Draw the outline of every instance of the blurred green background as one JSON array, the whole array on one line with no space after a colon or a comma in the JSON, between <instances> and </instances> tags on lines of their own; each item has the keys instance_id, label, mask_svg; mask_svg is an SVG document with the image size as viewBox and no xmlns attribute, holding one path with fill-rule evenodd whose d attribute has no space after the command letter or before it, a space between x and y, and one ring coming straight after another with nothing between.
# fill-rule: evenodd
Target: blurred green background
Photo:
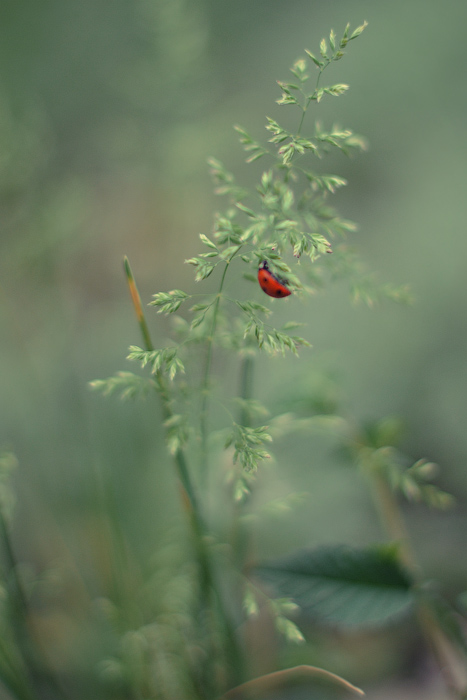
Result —
<instances>
[{"instance_id":1,"label":"blurred green background","mask_svg":"<svg viewBox=\"0 0 467 700\"><path fill-rule=\"evenodd\" d=\"M255 166L247 166L231 125L238 122L259 138L265 138L265 115L280 119L284 111L273 102L281 95L275 81L288 79L288 68L306 47L316 52L321 36L369 21L369 27L333 70L337 80L352 87L346 96L322 105L321 118L350 128L368 138L370 150L351 160L335 159L332 171L349 179L349 186L333 199L342 215L360 224L353 241L361 256L384 282L409 283L417 303L408 308L386 305L374 311L351 305L343 285L315 297L306 307L297 300L278 312L307 322L306 337L314 346L297 360L263 360L256 378L257 393L272 410L323 370L337 374L347 412L362 421L398 413L408 426L403 448L414 459L424 456L441 465L439 484L457 495L458 505L451 513L433 514L418 506L409 510L409 521L426 575L440 578L452 596L466 588L467 480L467 409L466 179L467 47L467 5L456 0L396 0L390 3L350 0L311 2L299 0L98 0L3 3L0 12L0 249L0 363L0 447L13 449L21 465L16 475L15 543L20 559L30 562L36 573L66 561L89 599L109 593L109 537L102 513L111 511L137 563L151 556L178 515L177 496L161 439L157 402L125 405L90 394L87 382L129 367L124 358L129 344L140 342L122 271L123 254L129 256L144 302L155 292L176 288L194 291L192 269L182 263L199 249L198 232L211 233L212 213L223 205L214 198L205 159L214 154L245 183L254 182ZM292 491L308 491L308 500L286 522L264 520L257 530L258 552L265 556L321 542L363 544L381 539L381 532L363 484L334 458L325 440L293 437L275 446L276 461L261 482L264 499ZM69 665L67 617L51 606L49 625L51 648L62 648L57 665ZM168 326L152 311L147 313L156 342L162 342ZM380 664L382 679L388 668L403 666L395 645Z\"/></svg>"}]
</instances>

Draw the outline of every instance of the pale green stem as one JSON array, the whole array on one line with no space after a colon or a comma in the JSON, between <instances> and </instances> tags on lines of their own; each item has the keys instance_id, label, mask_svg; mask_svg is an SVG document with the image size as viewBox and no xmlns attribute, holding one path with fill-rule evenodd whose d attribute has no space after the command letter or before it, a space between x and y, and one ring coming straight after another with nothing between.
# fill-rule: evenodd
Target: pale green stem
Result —
<instances>
[{"instance_id":1,"label":"pale green stem","mask_svg":"<svg viewBox=\"0 0 467 700\"><path fill-rule=\"evenodd\" d=\"M242 571L247 554L248 546L248 537L247 532L241 518L244 502L235 502L232 519L232 532L231 536L232 548L235 563L240 572ZM246 400L250 399L253 393L254 356L249 355L245 355L242 359L240 370L240 398ZM239 423L246 427L251 427L250 413L246 407L242 406L240 410ZM241 466L237 464L236 468L241 469Z\"/></svg>"},{"instance_id":2,"label":"pale green stem","mask_svg":"<svg viewBox=\"0 0 467 700\"><path fill-rule=\"evenodd\" d=\"M240 371L240 399L247 400L251 399L253 392L254 357L251 355L245 355L242 359ZM249 428L251 422L250 418L250 414L247 408L242 407L240 415L240 424Z\"/></svg>"},{"instance_id":3,"label":"pale green stem","mask_svg":"<svg viewBox=\"0 0 467 700\"><path fill-rule=\"evenodd\" d=\"M230 262L231 261L227 261L222 275L218 292L213 307L212 321L209 335L207 338L205 366L203 380L201 388L202 399L201 403L200 416L201 454L200 460L201 462L200 468L200 472L202 480L202 485L206 487L207 485L209 471L208 466L208 451L207 447L208 431L208 425L210 382L210 377L212 362L214 338L217 325L219 307L226 275Z\"/></svg>"},{"instance_id":4,"label":"pale green stem","mask_svg":"<svg viewBox=\"0 0 467 700\"><path fill-rule=\"evenodd\" d=\"M379 473L371 473L372 490L375 504L385 531L391 540L396 541L399 545L399 559L410 574L414 583L420 583L421 575L421 571L411 546L408 533L403 516L393 492L383 475Z\"/></svg>"},{"instance_id":5,"label":"pale green stem","mask_svg":"<svg viewBox=\"0 0 467 700\"><path fill-rule=\"evenodd\" d=\"M312 96L310 96L306 101L305 105L302 109L302 113L300 123L298 128L297 135L300 135L301 131L304 121L305 115L310 104L312 100ZM315 92L318 88L322 72L328 66L324 66L319 72L316 83L315 90Z\"/></svg>"}]
</instances>

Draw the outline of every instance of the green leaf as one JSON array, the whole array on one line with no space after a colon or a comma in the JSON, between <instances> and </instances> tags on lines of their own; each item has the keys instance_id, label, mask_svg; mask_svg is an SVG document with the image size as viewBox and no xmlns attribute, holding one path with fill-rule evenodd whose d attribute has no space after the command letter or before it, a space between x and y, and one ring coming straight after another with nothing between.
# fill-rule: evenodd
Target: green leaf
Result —
<instances>
[{"instance_id":1,"label":"green leaf","mask_svg":"<svg viewBox=\"0 0 467 700\"><path fill-rule=\"evenodd\" d=\"M206 316L206 312L204 312L194 317L191 323L191 329L193 330L200 326L203 322L204 321Z\"/></svg>"},{"instance_id":2,"label":"green leaf","mask_svg":"<svg viewBox=\"0 0 467 700\"><path fill-rule=\"evenodd\" d=\"M309 77L306 73L306 63L305 59L301 58L297 59L290 70L301 82L305 82Z\"/></svg>"},{"instance_id":3,"label":"green leaf","mask_svg":"<svg viewBox=\"0 0 467 700\"><path fill-rule=\"evenodd\" d=\"M343 36L340 42L340 47L343 48L345 47L348 42L348 35L350 28L350 23L347 23L347 24L344 31Z\"/></svg>"},{"instance_id":4,"label":"green leaf","mask_svg":"<svg viewBox=\"0 0 467 700\"><path fill-rule=\"evenodd\" d=\"M250 217L254 219L258 218L257 217L257 214L252 210L241 203L237 201L236 205L238 209L245 213Z\"/></svg>"},{"instance_id":5,"label":"green leaf","mask_svg":"<svg viewBox=\"0 0 467 700\"><path fill-rule=\"evenodd\" d=\"M144 396L155 387L154 383L151 379L128 372L120 371L116 375L103 380L93 380L89 385L91 389L101 392L105 397L113 394L118 394L122 400L126 400Z\"/></svg>"},{"instance_id":6,"label":"green leaf","mask_svg":"<svg viewBox=\"0 0 467 700\"><path fill-rule=\"evenodd\" d=\"M343 547L324 547L313 550L301 550L277 560L254 568L254 572L263 582L272 588L273 594L292 598L304 612L321 622L344 626L369 626L382 625L407 613L413 605L414 599L409 578L399 565L393 548L359 550Z\"/></svg>"},{"instance_id":7,"label":"green leaf","mask_svg":"<svg viewBox=\"0 0 467 700\"><path fill-rule=\"evenodd\" d=\"M327 58L327 47L326 40L323 38L320 43L320 52L323 58Z\"/></svg>"},{"instance_id":8,"label":"green leaf","mask_svg":"<svg viewBox=\"0 0 467 700\"><path fill-rule=\"evenodd\" d=\"M278 152L282 159L284 165L288 164L292 159L296 149L296 142L290 141L289 143L279 149Z\"/></svg>"},{"instance_id":9,"label":"green leaf","mask_svg":"<svg viewBox=\"0 0 467 700\"><path fill-rule=\"evenodd\" d=\"M235 125L234 128L240 135L240 141L243 145L245 151L253 153L247 160L247 162L251 162L256 159L267 153L261 144L252 139L252 138L244 128L237 125Z\"/></svg>"},{"instance_id":10,"label":"green leaf","mask_svg":"<svg viewBox=\"0 0 467 700\"><path fill-rule=\"evenodd\" d=\"M246 193L244 189L239 187L235 184L235 180L233 174L227 171L221 162L212 157L208 159L208 164L210 167L210 174L216 186L215 193L219 195L229 194L235 201L245 197Z\"/></svg>"},{"instance_id":11,"label":"green leaf","mask_svg":"<svg viewBox=\"0 0 467 700\"><path fill-rule=\"evenodd\" d=\"M226 448L233 444L235 450L233 460L235 464L238 460L246 472L251 472L256 471L259 462L270 457L269 453L264 448L265 442L271 442L272 438L267 431L267 426L263 426L255 428L244 426L234 423L233 428L226 441L225 446Z\"/></svg>"},{"instance_id":12,"label":"green leaf","mask_svg":"<svg viewBox=\"0 0 467 700\"><path fill-rule=\"evenodd\" d=\"M324 94L324 88L320 88L316 90L315 91L311 97L311 98L316 100L318 104L320 102Z\"/></svg>"},{"instance_id":13,"label":"green leaf","mask_svg":"<svg viewBox=\"0 0 467 700\"><path fill-rule=\"evenodd\" d=\"M200 233L199 235L202 242L208 247L217 251L218 250L216 245L204 234Z\"/></svg>"},{"instance_id":14,"label":"green leaf","mask_svg":"<svg viewBox=\"0 0 467 700\"><path fill-rule=\"evenodd\" d=\"M302 633L298 627L294 622L287 618L283 616L277 616L274 621L276 629L285 637L288 642L299 644L305 642L305 638Z\"/></svg>"},{"instance_id":15,"label":"green leaf","mask_svg":"<svg viewBox=\"0 0 467 700\"><path fill-rule=\"evenodd\" d=\"M184 300L186 300L190 296L181 290L173 290L167 293L161 292L153 295L153 301L149 302L149 306L154 306L158 307L158 313L165 313L170 314L176 312Z\"/></svg>"},{"instance_id":16,"label":"green leaf","mask_svg":"<svg viewBox=\"0 0 467 700\"><path fill-rule=\"evenodd\" d=\"M363 21L365 22L354 30L354 31L349 38L349 41L354 39L358 37L364 30L368 25L368 21Z\"/></svg>"},{"instance_id":17,"label":"green leaf","mask_svg":"<svg viewBox=\"0 0 467 700\"><path fill-rule=\"evenodd\" d=\"M197 269L195 277L195 281L200 281L205 279L210 276L216 265L206 262L205 258L198 257L194 257L184 261L188 264L194 265Z\"/></svg>"},{"instance_id":18,"label":"green leaf","mask_svg":"<svg viewBox=\"0 0 467 700\"><path fill-rule=\"evenodd\" d=\"M291 95L287 95L283 94L283 95L280 99L276 100L277 105L282 105L299 104L298 100L294 97Z\"/></svg>"},{"instance_id":19,"label":"green leaf","mask_svg":"<svg viewBox=\"0 0 467 700\"><path fill-rule=\"evenodd\" d=\"M324 88L324 92L329 95L338 96L344 93L349 89L349 85L343 84L337 84L332 86L326 87Z\"/></svg>"},{"instance_id":20,"label":"green leaf","mask_svg":"<svg viewBox=\"0 0 467 700\"><path fill-rule=\"evenodd\" d=\"M182 449L188 440L189 434L189 423L186 415L173 414L173 415L163 423L166 430L167 447L171 454L176 454L178 450Z\"/></svg>"},{"instance_id":21,"label":"green leaf","mask_svg":"<svg viewBox=\"0 0 467 700\"><path fill-rule=\"evenodd\" d=\"M338 176L332 175L323 175L320 179L325 189L332 193L333 193L339 188L347 185L347 181L343 178Z\"/></svg>"},{"instance_id":22,"label":"green leaf","mask_svg":"<svg viewBox=\"0 0 467 700\"><path fill-rule=\"evenodd\" d=\"M288 138L292 137L291 136L290 132L283 128L274 120L268 117L267 118L268 123L265 128L272 133L273 133L273 137L269 141L273 143L280 143Z\"/></svg>"},{"instance_id":23,"label":"green leaf","mask_svg":"<svg viewBox=\"0 0 467 700\"><path fill-rule=\"evenodd\" d=\"M142 349L137 346L130 346L130 351L127 360L139 361L143 369L148 363L151 367L151 373L155 374L160 371L167 372L170 379L173 380L177 371L184 372L185 370L183 363L178 356L178 347L170 347L148 351Z\"/></svg>"},{"instance_id":24,"label":"green leaf","mask_svg":"<svg viewBox=\"0 0 467 700\"><path fill-rule=\"evenodd\" d=\"M244 301L246 302L237 301L236 304L245 312L250 315L254 316L256 312L265 313L263 314L267 315L271 314L271 309L257 302L251 301Z\"/></svg>"},{"instance_id":25,"label":"green leaf","mask_svg":"<svg viewBox=\"0 0 467 700\"><path fill-rule=\"evenodd\" d=\"M320 68L324 65L323 62L319 61L312 52L306 49L304 50L318 68Z\"/></svg>"},{"instance_id":26,"label":"green leaf","mask_svg":"<svg viewBox=\"0 0 467 700\"><path fill-rule=\"evenodd\" d=\"M234 245L227 248L222 252L221 257L223 260L230 261L235 257L236 253L240 250L242 246L240 245Z\"/></svg>"},{"instance_id":27,"label":"green leaf","mask_svg":"<svg viewBox=\"0 0 467 700\"><path fill-rule=\"evenodd\" d=\"M256 598L255 589L249 586L246 586L244 594L243 603L243 607L247 617L254 617L258 616L260 609Z\"/></svg>"}]
</instances>

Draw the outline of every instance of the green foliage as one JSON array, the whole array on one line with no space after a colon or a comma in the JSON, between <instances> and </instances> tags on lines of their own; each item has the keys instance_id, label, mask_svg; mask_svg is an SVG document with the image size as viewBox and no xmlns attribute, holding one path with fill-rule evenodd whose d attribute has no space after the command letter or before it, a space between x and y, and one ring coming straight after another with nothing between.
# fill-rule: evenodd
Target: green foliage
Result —
<instances>
[{"instance_id":1,"label":"green foliage","mask_svg":"<svg viewBox=\"0 0 467 700\"><path fill-rule=\"evenodd\" d=\"M115 394L119 395L122 400L132 399L146 396L149 392L154 390L154 383L151 379L129 372L120 371L115 376L102 380L93 380L90 384L91 389L100 392L105 396L109 396Z\"/></svg>"},{"instance_id":2,"label":"green foliage","mask_svg":"<svg viewBox=\"0 0 467 700\"><path fill-rule=\"evenodd\" d=\"M158 307L158 313L162 313L171 314L177 311L185 300L189 298L189 295L180 290L174 290L167 293L163 292L154 295L154 300L148 305Z\"/></svg>"},{"instance_id":3,"label":"green foliage","mask_svg":"<svg viewBox=\"0 0 467 700\"><path fill-rule=\"evenodd\" d=\"M148 364L151 368L151 373L156 374L160 372L165 373L169 376L170 380L173 380L177 372L184 372L185 370L183 362L178 355L179 351L178 347L171 347L155 350L144 350L137 346L131 346L127 359L140 362L142 369Z\"/></svg>"},{"instance_id":4,"label":"green foliage","mask_svg":"<svg viewBox=\"0 0 467 700\"><path fill-rule=\"evenodd\" d=\"M218 283L215 293L205 294L188 309L183 304L192 297L180 289L156 293L149 305L173 318L176 331L168 347L154 349L128 262L125 269L146 348L131 346L128 359L152 370L149 382L127 372L93 384L94 388L126 398L145 393L152 386L161 397L168 450L172 454L190 512L200 578L199 617L215 620L214 629L201 629L197 643L205 655L201 696L211 695L212 659L220 651L227 671L237 683L241 680L238 641L219 591L207 542L213 537L204 518L205 488L210 471L209 426L213 390L212 359L216 346L239 355L241 375L239 395L232 400L241 418L234 421L223 393L220 400L231 419L221 432L224 436L226 484L233 500L233 530L244 528L243 510L250 499L259 467L270 455L266 448L273 436L293 430L316 428L333 436L370 480L376 476L385 498L383 509L391 511L391 539L400 540L403 530L393 493L443 509L451 503L451 497L429 482L436 472L433 464L421 459L412 464L399 449L401 423L390 418L359 429L338 414L337 396L320 395L314 402L315 414L300 421L291 414L271 418L271 428L258 424L267 412L252 396L252 363L255 355L264 351L274 355L298 354L298 348L311 347L308 340L289 332L299 325L292 320L279 329L272 324L275 301L262 296L258 286L254 297L245 300L242 288L238 299L224 293L225 278L243 270L243 279L255 281L258 267L265 261L272 273L289 286L292 296L283 305L337 280L348 279L351 299L372 306L384 299L402 302L410 301L407 289L378 284L344 241L356 227L329 205L329 198L348 183L342 176L319 171L317 164L333 149L347 156L366 147L364 138L336 124L327 129L318 119L307 136L302 133L310 106L318 108L323 99L344 96L350 87L343 83L320 85L322 74L331 63L342 60L345 48L366 28L366 22L352 32L348 24L339 40L334 31L320 43L319 56L308 51L292 65L293 82L278 82L283 93L276 103L299 110L297 130L288 129L276 119L267 117L268 142L262 143L241 126L234 126L250 164L261 159L267 163L252 191L241 187L222 163L212 157L209 162L216 193L229 201L225 210L215 216L211 235L200 234L203 251L185 261L194 267L196 283L217 275ZM303 642L304 636L291 616L304 615L336 627L374 627L392 623L420 604L418 570L403 540L396 545L359 550L341 546L301 551L251 569L261 588L250 579L243 580L242 615L254 619L265 605L277 631L287 642ZM459 645L459 635L450 606L444 601L435 605L433 596L429 603L438 625ZM228 591L234 580L237 591L243 554L241 547L225 565L224 575ZM285 513L298 499L292 496L273 500L261 509L261 513ZM202 371L192 371L193 345L201 349ZM183 382L173 380L189 368ZM214 588L217 605L209 605Z\"/></svg>"},{"instance_id":5,"label":"green foliage","mask_svg":"<svg viewBox=\"0 0 467 700\"><path fill-rule=\"evenodd\" d=\"M366 626L383 625L407 612L413 607L414 599L410 580L398 563L396 550L386 548L362 550L339 547L325 547L314 550L303 550L274 561L257 566L253 571L275 594L289 597L307 614L319 622L342 626Z\"/></svg>"},{"instance_id":6,"label":"green foliage","mask_svg":"<svg viewBox=\"0 0 467 700\"><path fill-rule=\"evenodd\" d=\"M454 506L454 499L452 495L442 490L434 484L429 482L436 477L438 469L436 465L424 459L420 459L413 463L396 447L401 437L401 425L399 420L393 417L389 417L378 422L367 425L363 431L352 439L350 446L351 451L362 470L370 474L375 473L382 476L394 492L398 492L409 501L422 502L431 507L439 509L445 509Z\"/></svg>"},{"instance_id":7,"label":"green foliage","mask_svg":"<svg viewBox=\"0 0 467 700\"><path fill-rule=\"evenodd\" d=\"M233 460L235 464L238 460L247 472L256 471L259 462L271 456L263 448L265 444L273 440L267 431L267 426L252 428L239 425L234 423L232 432L228 437L225 444L225 449L233 444L234 450L234 455Z\"/></svg>"},{"instance_id":8,"label":"green foliage","mask_svg":"<svg viewBox=\"0 0 467 700\"><path fill-rule=\"evenodd\" d=\"M371 306L382 300L409 301L407 289L377 284L348 246L345 239L357 226L339 215L328 201L348 181L320 167L328 152L349 156L367 147L364 138L336 124L326 127L317 119L305 135L306 114L327 99L344 96L350 87L341 82L321 84L323 71L344 57L344 49L365 30L366 22L352 32L347 24L340 40L333 30L321 41L318 54L308 50L291 65L292 82L279 81L282 93L276 104L293 108L297 117L297 129L286 128L279 119L266 118L267 141L257 140L243 127L235 126L248 163L266 163L253 189L242 188L218 159L208 160L216 193L228 200L224 210L215 215L212 232L199 234L202 251L185 261L194 268L194 280L200 284L210 277L215 291L191 295L180 289L156 292L148 306L169 317L172 334L166 346L155 349L128 260L123 263L144 347L130 346L128 358L148 374L123 373L90 383L94 390L126 400L157 394L160 399L167 451L171 455L190 534L190 551L168 566L158 562L141 576L131 564L124 535L116 525L110 548L112 563L104 562L105 576L112 567L111 598L99 600L108 646L96 666L101 696L193 700L224 698L245 681L245 650L240 632L247 617L251 624L264 610L285 642L299 643L306 641L299 624L308 617L338 629L377 627L395 623L414 608L429 612L434 644L440 631L464 654L467 650L462 628L452 607L423 583L408 544L395 495L444 509L453 499L432 483L436 466L422 458L413 463L400 451L401 424L391 418L360 428L339 415L335 388L325 381L315 396L306 396L310 410L302 420L291 412L273 417L253 396L253 360L263 352L283 357L312 346L306 338L290 333L302 323L274 324L275 299L264 296L256 282L258 267L266 261L272 273L290 287L291 297L279 302L291 310L296 300L339 280L348 280L351 298ZM269 443L286 432L316 429L332 437L364 474L377 483L386 498L382 507L390 522L388 538L397 544L369 549L330 547L300 551L254 567L250 564L248 523L261 516L284 515L307 498L303 493L276 497L249 513L261 465L269 456ZM47 689L46 697L61 698L60 685L38 670L34 640L27 642L30 602L21 583L9 536L8 523L13 499L8 480L16 459L7 453L0 458L0 518L5 554L5 615L0 620L5 640L15 639L11 655L0 642L0 678L16 700L32 700L34 684ZM213 359L216 352L228 357L229 373L239 370L239 395L226 396L228 385ZM212 503L219 504L223 512L218 516ZM224 452L215 437L222 435ZM332 675L319 668L317 674Z\"/></svg>"}]
</instances>

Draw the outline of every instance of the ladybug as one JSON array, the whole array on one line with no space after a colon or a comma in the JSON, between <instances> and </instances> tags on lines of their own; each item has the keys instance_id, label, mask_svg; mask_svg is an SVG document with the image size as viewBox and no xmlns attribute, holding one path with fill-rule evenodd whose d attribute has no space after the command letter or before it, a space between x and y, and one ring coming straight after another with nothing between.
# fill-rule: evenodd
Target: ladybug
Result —
<instances>
[{"instance_id":1,"label":"ladybug","mask_svg":"<svg viewBox=\"0 0 467 700\"><path fill-rule=\"evenodd\" d=\"M287 281L273 274L270 270L267 262L263 261L258 271L258 281L261 288L268 295L275 298L282 298L290 295L291 291L286 287Z\"/></svg>"}]
</instances>

